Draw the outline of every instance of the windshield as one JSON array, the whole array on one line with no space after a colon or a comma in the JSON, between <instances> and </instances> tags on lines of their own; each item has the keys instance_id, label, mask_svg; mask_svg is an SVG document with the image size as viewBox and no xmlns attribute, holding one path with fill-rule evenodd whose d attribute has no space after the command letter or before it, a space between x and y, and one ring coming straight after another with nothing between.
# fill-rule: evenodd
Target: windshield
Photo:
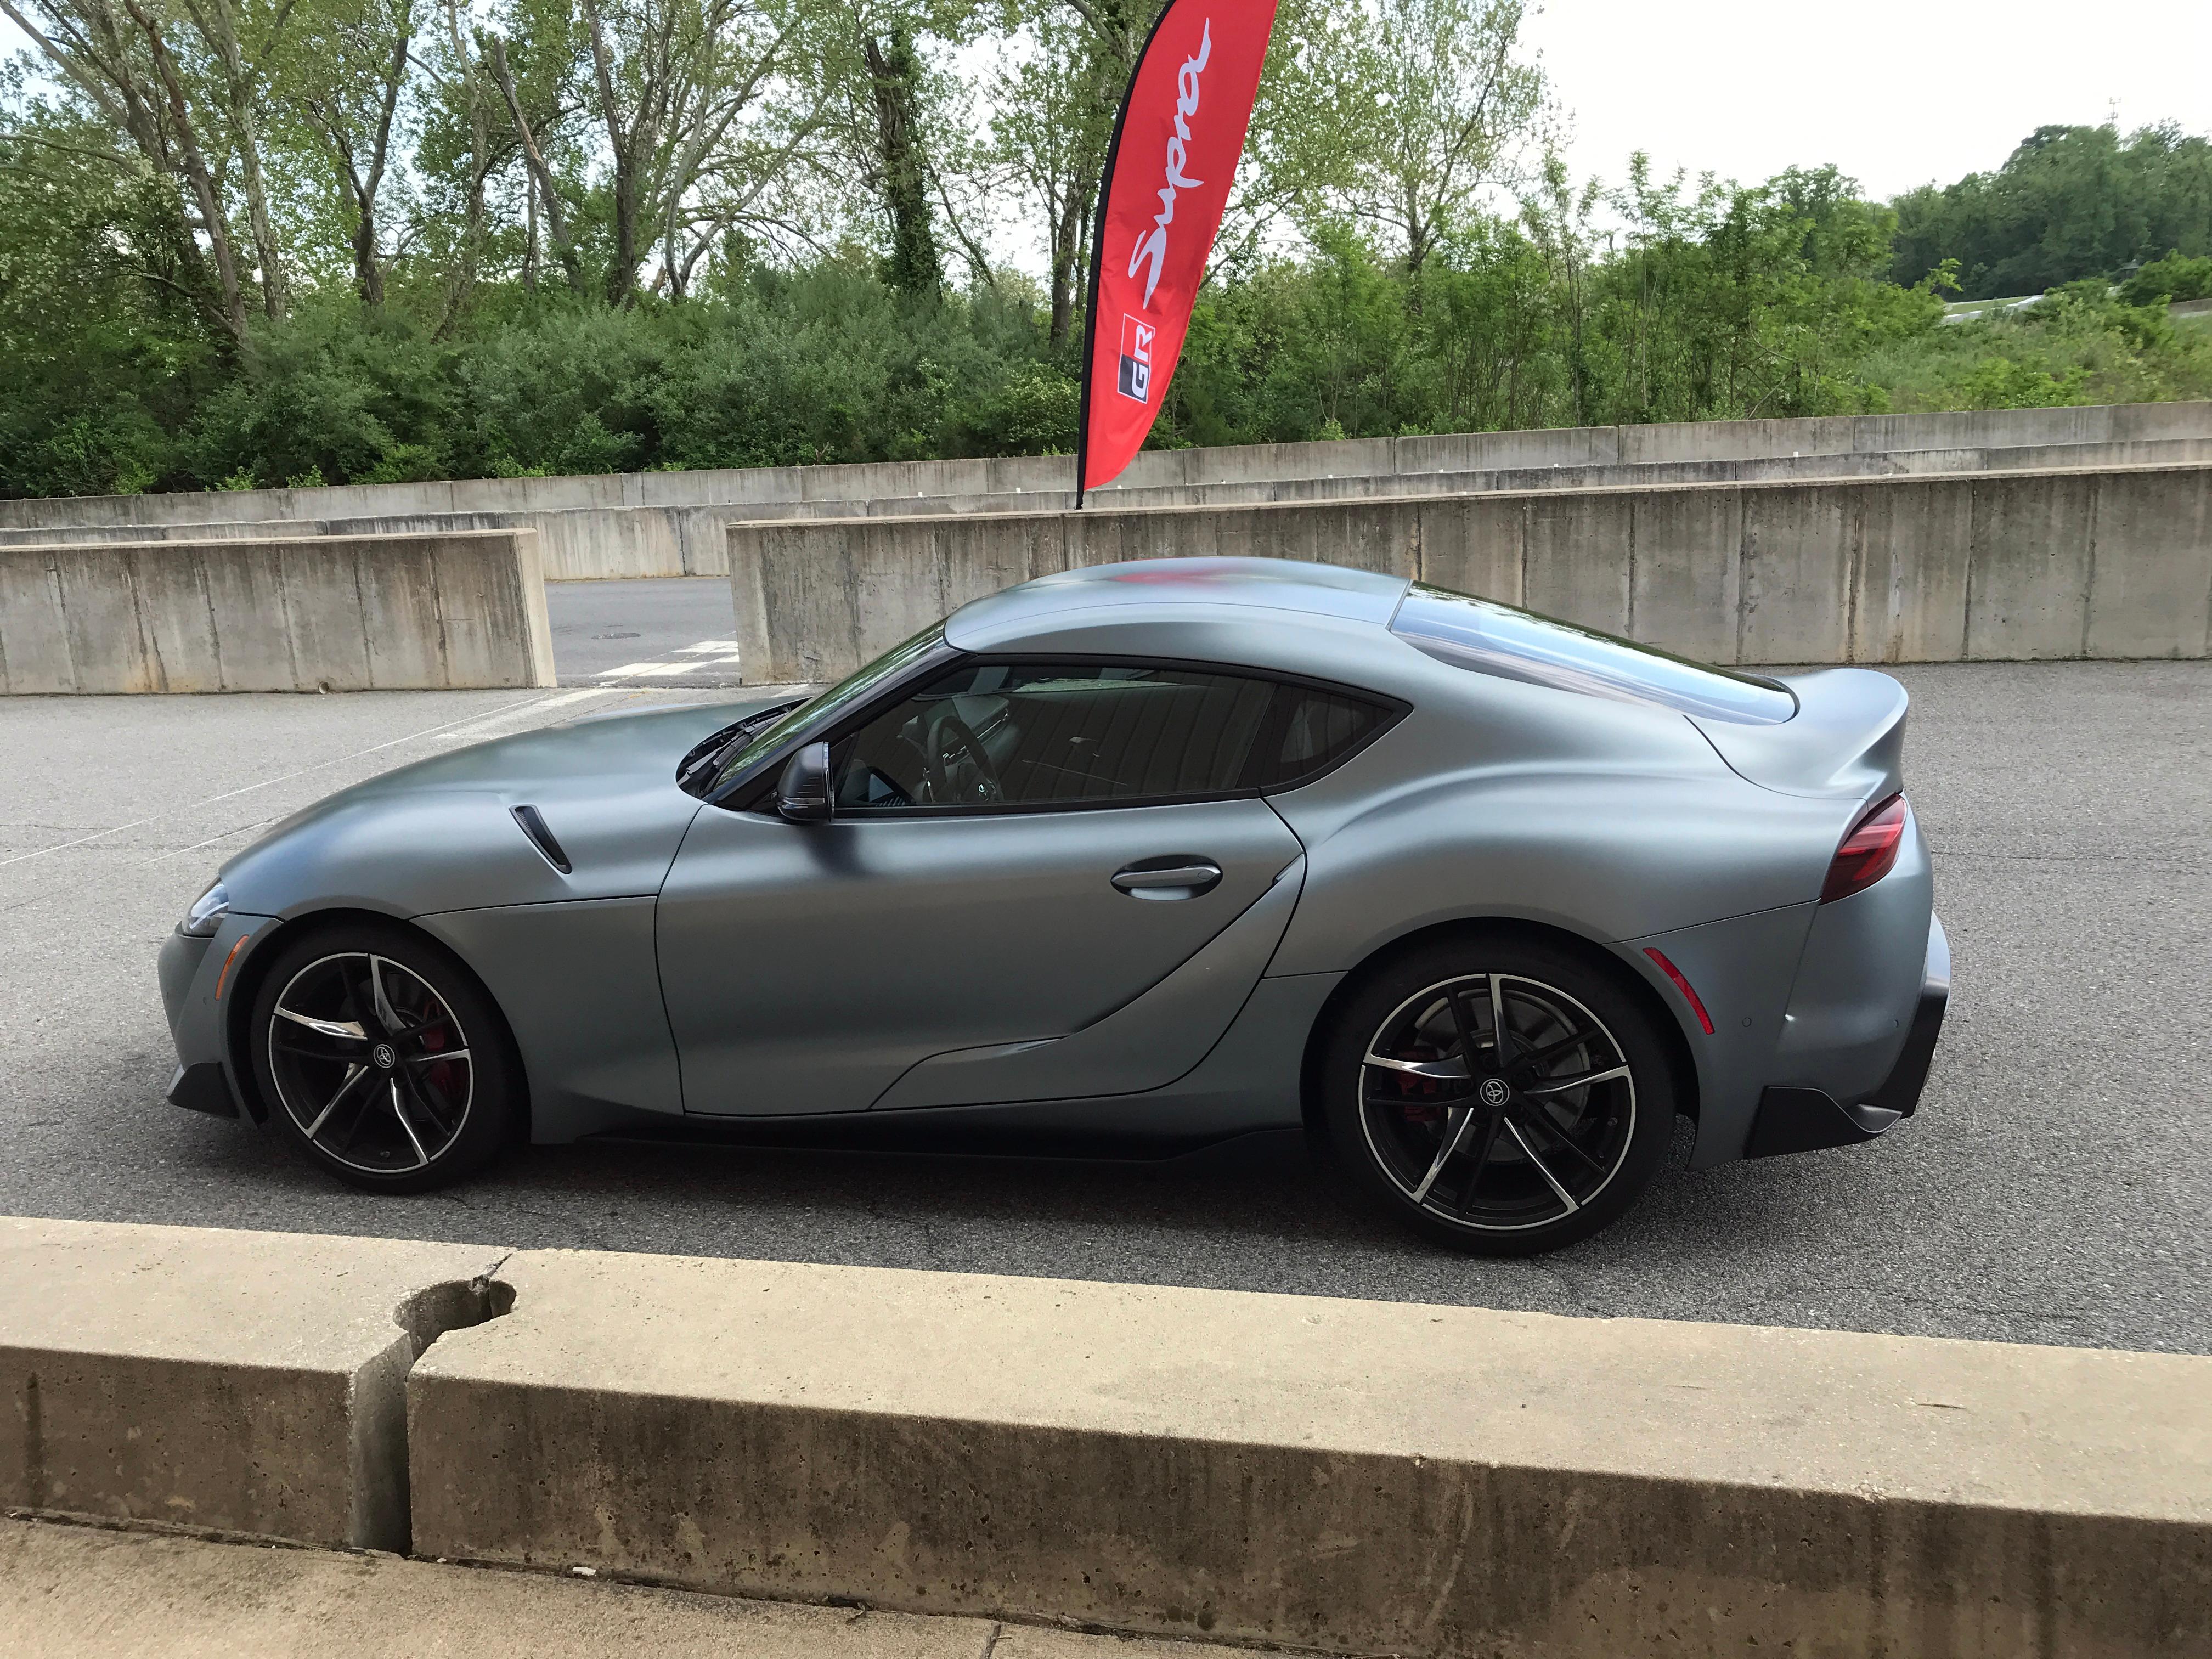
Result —
<instances>
[{"instance_id":1,"label":"windshield","mask_svg":"<svg viewBox=\"0 0 2212 1659\"><path fill-rule=\"evenodd\" d=\"M943 625L940 622L919 633L812 699L803 702L756 734L720 766L708 793L720 790L816 721L833 720L836 714L870 696L875 690L943 643Z\"/></svg>"},{"instance_id":2,"label":"windshield","mask_svg":"<svg viewBox=\"0 0 2212 1659\"><path fill-rule=\"evenodd\" d=\"M1755 725L1786 723L1797 712L1795 695L1773 681L1680 658L1644 645L1484 599L1417 583L1411 586L1391 626L1394 633L1431 656L1470 671L1618 700L1651 703L1692 715Z\"/></svg>"}]
</instances>

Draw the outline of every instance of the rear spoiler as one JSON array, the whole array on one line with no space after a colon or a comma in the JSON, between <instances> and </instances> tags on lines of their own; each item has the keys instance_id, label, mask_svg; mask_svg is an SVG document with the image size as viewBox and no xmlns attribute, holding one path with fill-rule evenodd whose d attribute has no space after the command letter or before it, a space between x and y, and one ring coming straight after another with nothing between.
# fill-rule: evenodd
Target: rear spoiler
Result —
<instances>
[{"instance_id":1,"label":"rear spoiler","mask_svg":"<svg viewBox=\"0 0 2212 1659\"><path fill-rule=\"evenodd\" d=\"M1901 758L1908 698L1905 687L1885 673L1845 667L1774 678L1798 699L1796 716L1777 726L1741 724L1704 716L1688 716L1733 771L1763 787L1790 795L1863 801L1882 799L1902 789Z\"/></svg>"}]
</instances>

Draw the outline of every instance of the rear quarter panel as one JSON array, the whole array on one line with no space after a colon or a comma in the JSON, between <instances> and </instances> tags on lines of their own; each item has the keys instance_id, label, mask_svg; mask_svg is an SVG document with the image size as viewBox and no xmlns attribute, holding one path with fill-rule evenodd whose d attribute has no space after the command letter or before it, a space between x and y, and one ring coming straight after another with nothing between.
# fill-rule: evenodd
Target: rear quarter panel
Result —
<instances>
[{"instance_id":1,"label":"rear quarter panel","mask_svg":"<svg viewBox=\"0 0 2212 1659\"><path fill-rule=\"evenodd\" d=\"M1448 670L1477 685L1438 688L1384 738L1317 784L1273 799L1308 848L1308 886L1270 974L1342 973L1426 927L1479 919L1537 922L1582 938L1631 967L1674 1020L1698 1073L1700 1163L1738 1155L1761 1089L1771 1081L1792 985L1826 868L1856 803L1780 794L1750 783L1729 769L1686 717L1666 711ZM1678 991L1643 951L1662 947L1696 988L1715 1024L1707 1034Z\"/></svg>"},{"instance_id":2,"label":"rear quarter panel","mask_svg":"<svg viewBox=\"0 0 2212 1659\"><path fill-rule=\"evenodd\" d=\"M1350 969L1395 939L1437 923L1478 916L1514 917L1557 926L1601 944L1626 940L1814 900L1850 810L1848 803L1776 795L1733 774L1685 718L1669 712L1496 680L1457 703L1425 702L1376 744L1316 784L1273 799L1309 851L1308 889L1271 973Z\"/></svg>"}]
</instances>

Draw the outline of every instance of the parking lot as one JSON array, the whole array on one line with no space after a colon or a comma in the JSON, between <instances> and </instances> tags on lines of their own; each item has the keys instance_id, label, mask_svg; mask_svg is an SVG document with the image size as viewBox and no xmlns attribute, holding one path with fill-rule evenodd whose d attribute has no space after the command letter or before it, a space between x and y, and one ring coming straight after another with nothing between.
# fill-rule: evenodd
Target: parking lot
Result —
<instances>
[{"instance_id":1,"label":"parking lot","mask_svg":"<svg viewBox=\"0 0 2212 1659\"><path fill-rule=\"evenodd\" d=\"M0 907L9 946L0 960L0 1212L934 1267L2087 1345L2212 1352L2212 1112L2203 1068L2212 1027L2212 663L1938 665L1899 671L1916 697L1906 779L1936 854L1937 899L1956 952L1953 1010L1921 1114L1874 1146L1665 1176L1629 1218L1592 1243L1532 1262L1480 1262L1438 1253L1352 1208L1287 1137L1146 1165L601 1144L532 1150L457 1193L375 1200L338 1188L252 1128L175 1110L161 1099L173 1062L154 981L154 954L173 921L231 850L320 794L392 766L503 732L585 714L691 697L751 700L734 688L648 690L617 681L540 692L10 699L0 714Z\"/></svg>"},{"instance_id":2,"label":"parking lot","mask_svg":"<svg viewBox=\"0 0 2212 1659\"><path fill-rule=\"evenodd\" d=\"M737 684L738 679L731 588L725 578L553 582L545 588L558 677L563 685L677 688Z\"/></svg>"}]
</instances>

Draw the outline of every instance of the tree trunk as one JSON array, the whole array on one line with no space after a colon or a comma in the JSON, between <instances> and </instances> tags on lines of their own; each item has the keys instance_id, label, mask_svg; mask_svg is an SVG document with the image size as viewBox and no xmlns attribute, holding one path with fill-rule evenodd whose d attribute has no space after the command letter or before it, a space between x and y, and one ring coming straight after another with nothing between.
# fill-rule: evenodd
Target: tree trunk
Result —
<instances>
[{"instance_id":1,"label":"tree trunk","mask_svg":"<svg viewBox=\"0 0 2212 1659\"><path fill-rule=\"evenodd\" d=\"M504 38L493 34L485 40L489 59L523 149L526 169L537 187L532 198L542 204L553 249L572 289L581 292L583 283L580 262L568 234L555 182L539 149L522 107L507 60Z\"/></svg>"},{"instance_id":2,"label":"tree trunk","mask_svg":"<svg viewBox=\"0 0 2212 1659\"><path fill-rule=\"evenodd\" d=\"M363 198L357 205L353 241L356 287L365 305L374 307L381 306L385 298L384 283L377 250L374 198Z\"/></svg>"},{"instance_id":3,"label":"tree trunk","mask_svg":"<svg viewBox=\"0 0 2212 1659\"><path fill-rule=\"evenodd\" d=\"M606 276L605 295L611 307L626 304L635 291L635 272L640 253L635 235L639 207L635 134L625 134L612 62L599 9L594 0L581 0L580 8L589 29L603 125L606 131L613 171L614 259Z\"/></svg>"},{"instance_id":4,"label":"tree trunk","mask_svg":"<svg viewBox=\"0 0 2212 1659\"><path fill-rule=\"evenodd\" d=\"M1067 339L1081 296L1081 285L1086 274L1079 270L1084 251L1085 209L1091 193L1085 184L1071 178L1065 185L1059 210L1049 228L1051 266L1051 317L1049 339L1054 345Z\"/></svg>"},{"instance_id":5,"label":"tree trunk","mask_svg":"<svg viewBox=\"0 0 2212 1659\"><path fill-rule=\"evenodd\" d=\"M250 224L259 263L264 313L272 320L282 320L289 311L289 295L281 252L273 231L258 150L258 124L251 105L241 100L234 109Z\"/></svg>"},{"instance_id":6,"label":"tree trunk","mask_svg":"<svg viewBox=\"0 0 2212 1659\"><path fill-rule=\"evenodd\" d=\"M259 149L259 102L256 70L249 65L228 0L216 0L204 11L195 8L191 13L205 43L224 70L224 100L238 153L250 229L259 269L264 313L272 320L283 320L289 307L282 250L274 233Z\"/></svg>"},{"instance_id":7,"label":"tree trunk","mask_svg":"<svg viewBox=\"0 0 2212 1659\"><path fill-rule=\"evenodd\" d=\"M623 149L616 151L612 203L614 219L614 258L607 276L605 290L608 305L617 308L628 303L635 294L636 270L641 256L637 243L638 183L633 161Z\"/></svg>"},{"instance_id":8,"label":"tree trunk","mask_svg":"<svg viewBox=\"0 0 2212 1659\"><path fill-rule=\"evenodd\" d=\"M386 70L369 176L359 192L361 198L354 240L357 284L365 304L374 307L383 304L385 290L375 231L375 206L387 162L392 128L406 75L414 25L414 0L406 0L395 9L395 37L392 58Z\"/></svg>"},{"instance_id":9,"label":"tree trunk","mask_svg":"<svg viewBox=\"0 0 2212 1659\"><path fill-rule=\"evenodd\" d=\"M151 161L166 171L181 173L191 190L217 272L222 303L220 319L235 341L244 343L247 330L241 277L220 194L201 148L183 90L181 77L156 22L133 0L125 0L128 11L147 39L155 69L161 82L180 155L173 161L156 133L137 134Z\"/></svg>"},{"instance_id":10,"label":"tree trunk","mask_svg":"<svg viewBox=\"0 0 2212 1659\"><path fill-rule=\"evenodd\" d=\"M442 338L467 307L475 286L486 213L485 183L489 169L489 130L478 76L479 65L460 28L459 0L444 0L450 50L465 81L470 131L470 185L465 201L461 243L447 280L445 305L436 336ZM535 201L531 189L526 188L526 198Z\"/></svg>"},{"instance_id":11,"label":"tree trunk","mask_svg":"<svg viewBox=\"0 0 2212 1659\"><path fill-rule=\"evenodd\" d=\"M892 236L887 276L893 288L911 295L937 294L943 283L943 265L933 233L926 168L918 129L921 66L906 31L893 29L887 46L874 38L863 38L862 51L871 77L880 149L881 190Z\"/></svg>"},{"instance_id":12,"label":"tree trunk","mask_svg":"<svg viewBox=\"0 0 2212 1659\"><path fill-rule=\"evenodd\" d=\"M526 238L522 280L525 291L534 295L537 289L539 259L539 229L537 191L533 189L526 192Z\"/></svg>"}]
</instances>

